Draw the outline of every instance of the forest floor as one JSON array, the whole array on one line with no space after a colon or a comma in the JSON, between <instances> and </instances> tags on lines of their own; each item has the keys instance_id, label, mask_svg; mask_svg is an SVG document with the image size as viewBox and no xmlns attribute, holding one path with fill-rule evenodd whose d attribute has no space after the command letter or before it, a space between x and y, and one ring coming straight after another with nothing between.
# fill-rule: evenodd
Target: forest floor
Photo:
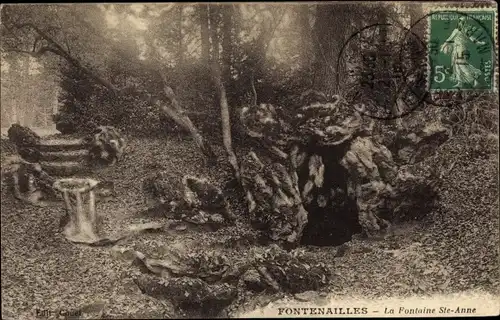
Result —
<instances>
[{"instance_id":1,"label":"forest floor","mask_svg":"<svg viewBox=\"0 0 500 320\"><path fill-rule=\"evenodd\" d=\"M45 318L57 318L60 311L67 314L82 312L86 317L131 318L161 318L182 317L167 299L161 300L143 294L133 280L141 271L120 253L119 248L133 249L155 258L161 257L173 247L185 252L219 250L237 258L258 247L256 243L241 241L238 246L231 246L228 239L243 239L251 234L244 217L234 226L213 232L190 230L147 233L125 239L113 247L91 247L70 243L60 235L59 220L64 211L63 207L36 208L22 205L3 193L1 203L2 319L32 319L39 315ZM442 146L438 156L455 160L452 172L444 177L439 207L423 221L408 223L397 226L391 236L377 241L356 238L349 242L343 255L335 257L339 248L309 246L300 248L330 267L334 276L325 292L337 297L348 296L378 297L383 296L403 296L480 290L498 294L499 283L498 268L499 228L498 197L498 161L497 150L481 154L468 154L459 139L452 139ZM127 155L117 166L100 169L92 174L95 178L115 181L118 196L116 200L97 204L96 209L105 215L105 230L110 235L120 233L130 225L153 221L140 214L145 208L141 187L142 178L153 170L167 170L180 175L188 174L207 177L222 188L230 179L230 172L226 164L207 169L193 141L174 139L132 139ZM277 299L297 299L283 294L270 294L262 293L230 309L230 316L238 315ZM223 159L223 149L215 150ZM235 205L236 214L241 215Z\"/></svg>"}]
</instances>

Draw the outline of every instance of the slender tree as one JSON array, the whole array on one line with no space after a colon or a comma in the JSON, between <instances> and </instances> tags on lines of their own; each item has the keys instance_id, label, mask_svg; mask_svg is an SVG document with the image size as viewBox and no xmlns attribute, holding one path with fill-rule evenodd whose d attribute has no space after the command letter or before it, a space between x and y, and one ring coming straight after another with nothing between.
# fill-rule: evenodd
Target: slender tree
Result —
<instances>
[{"instance_id":1,"label":"slender tree","mask_svg":"<svg viewBox=\"0 0 500 320\"><path fill-rule=\"evenodd\" d=\"M312 29L310 23L310 8L308 4L302 4L296 6L297 25L300 33L300 45L299 49L300 59L302 66L307 66L312 58L312 49L311 45L312 35Z\"/></svg>"},{"instance_id":2,"label":"slender tree","mask_svg":"<svg viewBox=\"0 0 500 320\"><path fill-rule=\"evenodd\" d=\"M222 6L222 15L223 19L222 30L222 47L223 77L228 84L230 84L231 74L232 61L233 51L233 15L233 7L230 3Z\"/></svg>"},{"instance_id":3,"label":"slender tree","mask_svg":"<svg viewBox=\"0 0 500 320\"><path fill-rule=\"evenodd\" d=\"M200 33L201 41L201 58L203 62L207 65L209 65L210 55L210 40L209 29L208 4L199 4L198 8L199 14Z\"/></svg>"},{"instance_id":4,"label":"slender tree","mask_svg":"<svg viewBox=\"0 0 500 320\"><path fill-rule=\"evenodd\" d=\"M183 13L184 5L182 4L178 4L177 7L177 26L178 30L176 31L178 32L177 39L178 42L177 47L178 45L177 52L177 62L179 66L182 66L184 62L184 52L183 31Z\"/></svg>"}]
</instances>

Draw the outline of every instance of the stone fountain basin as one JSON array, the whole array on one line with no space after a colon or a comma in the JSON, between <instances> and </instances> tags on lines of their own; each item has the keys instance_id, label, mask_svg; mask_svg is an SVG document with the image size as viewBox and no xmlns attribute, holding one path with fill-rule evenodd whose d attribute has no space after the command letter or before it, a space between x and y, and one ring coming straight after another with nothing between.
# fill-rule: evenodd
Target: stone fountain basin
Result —
<instances>
[{"instance_id":1,"label":"stone fountain basin","mask_svg":"<svg viewBox=\"0 0 500 320\"><path fill-rule=\"evenodd\" d=\"M64 179L60 179L55 182L53 186L56 190L63 192L78 192L82 193L87 192L91 190L97 186L98 181L93 179L87 178L68 178Z\"/></svg>"}]
</instances>

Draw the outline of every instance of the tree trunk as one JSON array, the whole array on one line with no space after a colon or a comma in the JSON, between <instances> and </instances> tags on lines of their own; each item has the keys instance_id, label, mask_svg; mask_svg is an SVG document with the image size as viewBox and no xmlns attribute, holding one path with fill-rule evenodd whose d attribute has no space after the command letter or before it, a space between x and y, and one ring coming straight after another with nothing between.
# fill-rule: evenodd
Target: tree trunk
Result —
<instances>
[{"instance_id":1,"label":"tree trunk","mask_svg":"<svg viewBox=\"0 0 500 320\"><path fill-rule=\"evenodd\" d=\"M219 51L220 53L220 47L219 34L218 30L220 19L219 20L220 7L214 5L209 6L210 28L209 27L210 32L210 36L212 43L212 63L219 63L220 56Z\"/></svg>"},{"instance_id":2,"label":"tree trunk","mask_svg":"<svg viewBox=\"0 0 500 320\"><path fill-rule=\"evenodd\" d=\"M229 106L227 101L227 97L224 85L221 78L220 67L214 62L212 65L212 73L220 104L222 127L223 139L223 143L227 153L229 162L233 168L234 175L238 182L241 184L240 170L237 158L234 152L232 147L231 126L230 121ZM244 185L241 186L245 189Z\"/></svg>"},{"instance_id":3,"label":"tree trunk","mask_svg":"<svg viewBox=\"0 0 500 320\"><path fill-rule=\"evenodd\" d=\"M184 111L177 100L175 95L173 91L169 86L165 85L164 90L165 95L169 100L173 108L169 108L166 104L160 104L157 100L153 103L160 108L160 109L165 115L173 120L182 127L187 129L191 134L195 142L202 152L207 158L209 164L213 164L216 158L216 156L213 151L209 144L205 142L202 136L189 118Z\"/></svg>"},{"instance_id":4,"label":"tree trunk","mask_svg":"<svg viewBox=\"0 0 500 320\"><path fill-rule=\"evenodd\" d=\"M183 65L184 51L183 36L182 31L183 11L183 4L178 4L178 10L177 14L178 22L177 21L178 27L178 37L178 42L177 61L179 66Z\"/></svg>"},{"instance_id":5,"label":"tree trunk","mask_svg":"<svg viewBox=\"0 0 500 320\"><path fill-rule=\"evenodd\" d=\"M171 106L160 102L159 98L155 98L148 95L146 98L150 104L157 106L162 113L183 128L189 131L195 142L204 155L209 165L214 164L216 157L209 143L207 143L196 127L185 113L185 111L181 106L176 97L172 89L168 84L168 80L161 69L161 63L156 56L157 63L160 64L160 69L156 71L163 82L164 86L163 88L165 96L169 101ZM147 69L151 69L151 67L146 66Z\"/></svg>"},{"instance_id":6,"label":"tree trunk","mask_svg":"<svg viewBox=\"0 0 500 320\"><path fill-rule=\"evenodd\" d=\"M387 32L388 26L384 26L382 25L379 30L378 39L378 45L381 50L388 51L391 49L389 48L381 48L388 43L388 37ZM388 23L388 18L386 10L380 9L378 13L378 23L383 24ZM395 127L399 130L403 129L402 123L402 119L400 117L396 117L390 121ZM392 103L392 111L393 115L398 115L401 111L398 105L397 96Z\"/></svg>"},{"instance_id":7,"label":"tree trunk","mask_svg":"<svg viewBox=\"0 0 500 320\"><path fill-rule=\"evenodd\" d=\"M198 7L199 11L200 31L201 40L202 54L202 61L206 64L204 65L209 65L210 55L210 47L209 28L208 5L204 4L199 4Z\"/></svg>"},{"instance_id":8,"label":"tree trunk","mask_svg":"<svg viewBox=\"0 0 500 320\"><path fill-rule=\"evenodd\" d=\"M425 35L425 22L424 24L422 20L420 20L423 16L423 11L422 4L418 3L408 3L408 10L410 13L410 26L409 26L416 35L423 38ZM416 27L413 25L417 23Z\"/></svg>"},{"instance_id":9,"label":"tree trunk","mask_svg":"<svg viewBox=\"0 0 500 320\"><path fill-rule=\"evenodd\" d=\"M223 142L230 163L233 169L234 176L241 185L240 171L237 159L232 147L232 142L230 118L229 107L227 96L220 69L219 62L219 37L218 33L219 17L220 7L212 5L210 8L210 34L212 42L212 53L211 72L216 90L216 96L218 97L220 106ZM224 28L227 26L224 23ZM227 58L226 54L223 55Z\"/></svg>"},{"instance_id":10,"label":"tree trunk","mask_svg":"<svg viewBox=\"0 0 500 320\"><path fill-rule=\"evenodd\" d=\"M342 82L342 70L336 70L338 55L343 44L347 33L352 32L350 26L352 17L352 13L349 9L348 4L335 5L327 4L316 4L316 17L313 32L313 36L315 57L314 68L315 76L313 82L314 89L329 94L336 93L338 84L336 80L335 72L339 72L339 81Z\"/></svg>"},{"instance_id":11,"label":"tree trunk","mask_svg":"<svg viewBox=\"0 0 500 320\"><path fill-rule=\"evenodd\" d=\"M326 89L331 86L331 79L327 79L329 73L327 69L330 64L334 61L330 47L330 43L334 37L332 27L332 20L335 10L334 6L317 4L316 7L316 18L314 26L315 59L315 65L314 69L315 73L314 81L313 85L315 90L326 92ZM338 29L336 32L340 32Z\"/></svg>"},{"instance_id":12,"label":"tree trunk","mask_svg":"<svg viewBox=\"0 0 500 320\"><path fill-rule=\"evenodd\" d=\"M312 52L311 43L312 32L309 20L309 5L303 4L296 7L297 20L300 34L300 61L303 66L307 66L311 58L311 50Z\"/></svg>"},{"instance_id":13,"label":"tree trunk","mask_svg":"<svg viewBox=\"0 0 500 320\"><path fill-rule=\"evenodd\" d=\"M232 18L233 12L233 5L226 5L222 7L223 19L223 26L222 33L223 31L222 49L223 49L222 53L223 71L222 75L224 80L227 84L230 84L231 78L231 72L233 49L233 36L233 22Z\"/></svg>"},{"instance_id":14,"label":"tree trunk","mask_svg":"<svg viewBox=\"0 0 500 320\"><path fill-rule=\"evenodd\" d=\"M27 93L22 95L20 113L21 118L20 121L23 126L31 126L32 128L32 123L31 119L33 116L33 110L28 110L32 108L29 106L30 102L31 90L28 90ZM29 88L30 77L29 72L30 74L30 64L29 57L25 57L22 62L21 74L22 80L22 84L27 86Z\"/></svg>"}]
</instances>

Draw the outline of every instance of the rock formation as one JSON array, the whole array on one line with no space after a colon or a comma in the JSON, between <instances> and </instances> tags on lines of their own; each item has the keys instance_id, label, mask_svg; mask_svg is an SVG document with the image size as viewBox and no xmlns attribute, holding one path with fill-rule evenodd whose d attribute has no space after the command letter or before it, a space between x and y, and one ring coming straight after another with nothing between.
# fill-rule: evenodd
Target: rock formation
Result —
<instances>
[{"instance_id":1,"label":"rock formation","mask_svg":"<svg viewBox=\"0 0 500 320\"><path fill-rule=\"evenodd\" d=\"M374 120L361 115L340 97L335 96L326 103L323 96L309 94L306 105L288 109L289 114L285 114L282 108L267 104L243 107L240 118L242 127L249 138L254 141L259 150L248 153L241 161L241 175L245 183L251 218L256 227L266 232L271 239L296 244L301 239L306 242L322 239L332 246L349 240L353 233L362 232L369 237L387 229L399 213L407 212L409 207L420 207L419 198L425 190L432 196L425 202L431 206L437 195L432 181L409 174L399 174L401 163L414 164L431 155L448 137L448 132L438 123L432 123L413 133L399 132L390 146L384 146L373 135Z\"/></svg>"},{"instance_id":2,"label":"rock formation","mask_svg":"<svg viewBox=\"0 0 500 320\"><path fill-rule=\"evenodd\" d=\"M187 175L181 178L179 175L173 174L167 171L158 171L146 177L143 182L143 190L146 200L152 206L145 213L153 214L157 212L166 217L177 220L181 220L194 225L210 225L217 228L236 220L230 209L222 190L206 179L201 179L193 176Z\"/></svg>"},{"instance_id":3,"label":"rock formation","mask_svg":"<svg viewBox=\"0 0 500 320\"><path fill-rule=\"evenodd\" d=\"M16 145L18 153L21 157L27 161L32 162L39 162L41 155L39 147L39 144L41 140L41 137L33 131L27 127L22 126L18 124L13 124L8 131L8 135L9 139Z\"/></svg>"},{"instance_id":4,"label":"rock formation","mask_svg":"<svg viewBox=\"0 0 500 320\"><path fill-rule=\"evenodd\" d=\"M125 140L117 129L111 126L98 126L90 140L89 138L88 145L89 153L91 161L94 161L98 163L104 163L109 165L113 165L122 159L126 145Z\"/></svg>"},{"instance_id":5,"label":"rock formation","mask_svg":"<svg viewBox=\"0 0 500 320\"><path fill-rule=\"evenodd\" d=\"M149 277L145 275L137 277L135 281L143 293L160 298L166 298L173 302L178 308L198 313L209 310L217 315L228 305L242 298L244 291L261 291L266 290L291 293L300 293L324 288L329 282L331 278L331 273L326 266L320 263L315 263L300 252L288 252L274 245L264 248L256 248L243 258L227 257L223 254L205 249L188 253L170 249L162 259L147 258L142 252L127 252L134 260L134 264L138 265L145 274L154 274L162 278Z\"/></svg>"}]
</instances>

